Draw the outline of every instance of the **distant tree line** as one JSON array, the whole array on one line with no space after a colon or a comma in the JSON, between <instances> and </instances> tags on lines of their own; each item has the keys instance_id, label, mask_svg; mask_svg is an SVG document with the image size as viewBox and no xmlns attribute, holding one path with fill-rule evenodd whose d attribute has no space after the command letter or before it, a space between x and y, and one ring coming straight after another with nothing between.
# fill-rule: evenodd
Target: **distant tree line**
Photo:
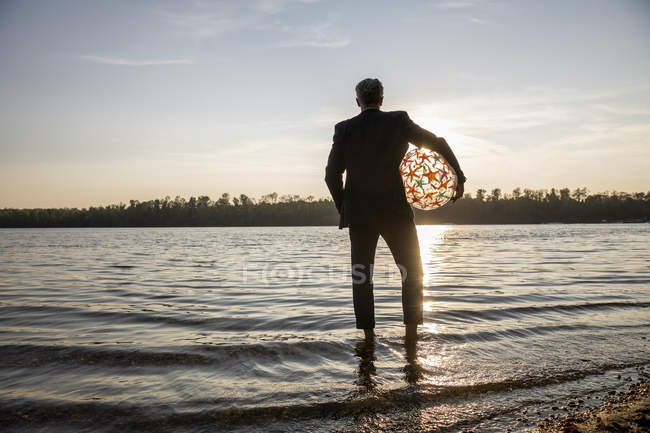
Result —
<instances>
[{"instance_id":1,"label":"distant tree line","mask_svg":"<svg viewBox=\"0 0 650 433\"><path fill-rule=\"evenodd\" d=\"M513 224L561 222L566 223L627 222L644 222L650 220L650 192L642 193L609 192L589 194L586 188L578 188L572 191L567 188L544 190L537 190L517 188L510 193L502 193L502 189L496 188L489 193L483 189L478 189L475 195L467 194L461 200L433 211L416 211L416 220L423 224L431 224L447 222L461 224Z\"/></svg>"},{"instance_id":2,"label":"distant tree line","mask_svg":"<svg viewBox=\"0 0 650 433\"><path fill-rule=\"evenodd\" d=\"M213 200L206 196L170 199L170 197L146 201L131 200L128 205L123 203L105 206L84 208L20 209L0 209L0 227L131 227L154 226L285 226L338 225L338 215L332 200L310 196L267 194L256 200L243 194L233 197L225 192L219 199ZM568 223L589 222L642 222L650 220L650 192L629 194L621 192L588 194L586 188L578 188L572 192L568 189L534 190L517 188L510 193L503 194L498 187L489 193L483 189L477 190L473 197L469 192L461 200L432 211L415 210L416 221L421 224L455 223L460 224L493 224L561 222Z\"/></svg>"}]
</instances>

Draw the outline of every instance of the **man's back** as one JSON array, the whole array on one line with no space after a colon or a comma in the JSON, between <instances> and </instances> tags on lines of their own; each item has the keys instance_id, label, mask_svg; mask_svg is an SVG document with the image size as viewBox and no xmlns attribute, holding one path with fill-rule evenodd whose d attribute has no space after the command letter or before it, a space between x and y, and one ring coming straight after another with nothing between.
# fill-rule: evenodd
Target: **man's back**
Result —
<instances>
[{"instance_id":1,"label":"man's back","mask_svg":"<svg viewBox=\"0 0 650 433\"><path fill-rule=\"evenodd\" d=\"M440 138L416 125L404 111L385 112L375 108L367 108L358 115L336 125L333 144L326 171L326 181L341 216L339 227L345 227L351 224L362 224L385 221L398 222L412 220L413 213L407 201L401 176L399 166L408 148L408 143L425 146L442 154L456 170L462 176L455 157L444 139ZM345 187L341 184L343 171L347 171Z\"/></svg>"}]
</instances>

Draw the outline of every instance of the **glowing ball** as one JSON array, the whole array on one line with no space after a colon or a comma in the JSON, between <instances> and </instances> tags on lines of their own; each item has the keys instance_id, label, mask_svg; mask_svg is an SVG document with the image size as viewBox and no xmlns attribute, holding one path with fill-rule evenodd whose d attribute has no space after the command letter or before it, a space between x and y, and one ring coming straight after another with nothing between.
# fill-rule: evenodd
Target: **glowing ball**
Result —
<instances>
[{"instance_id":1,"label":"glowing ball","mask_svg":"<svg viewBox=\"0 0 650 433\"><path fill-rule=\"evenodd\" d=\"M406 154L400 166L400 171L404 185L407 199L412 206L425 210L430 210L443 206L453 197L457 184L457 177L455 171L439 153L423 148L419 149L415 148Z\"/></svg>"}]
</instances>

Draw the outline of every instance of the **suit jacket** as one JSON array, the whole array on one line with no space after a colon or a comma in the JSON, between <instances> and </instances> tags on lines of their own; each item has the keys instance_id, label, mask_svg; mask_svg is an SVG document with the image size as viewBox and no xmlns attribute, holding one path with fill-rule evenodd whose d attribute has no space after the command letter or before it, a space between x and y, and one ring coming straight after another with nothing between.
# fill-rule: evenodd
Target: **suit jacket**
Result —
<instances>
[{"instance_id":1,"label":"suit jacket","mask_svg":"<svg viewBox=\"0 0 650 433\"><path fill-rule=\"evenodd\" d=\"M441 154L455 170L461 183L465 182L465 177L452 150L444 139L420 127L411 120L405 111L384 112L376 108L363 110L358 116L336 124L332 146L327 163L325 180L340 216L339 228L355 225L379 222L395 222L413 220L413 213L407 200L399 167L408 147L409 142L419 147L426 147ZM343 175L346 171L345 187L343 183Z\"/></svg>"}]
</instances>

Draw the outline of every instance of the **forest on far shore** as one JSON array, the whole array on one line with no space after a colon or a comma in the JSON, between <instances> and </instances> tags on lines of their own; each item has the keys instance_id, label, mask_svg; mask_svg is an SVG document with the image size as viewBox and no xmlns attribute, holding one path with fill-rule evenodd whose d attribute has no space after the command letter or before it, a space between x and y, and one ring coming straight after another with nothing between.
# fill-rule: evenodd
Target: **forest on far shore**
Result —
<instances>
[{"instance_id":1,"label":"forest on far shore","mask_svg":"<svg viewBox=\"0 0 650 433\"><path fill-rule=\"evenodd\" d=\"M224 193L216 201L207 196L191 197L187 199L181 197L157 199L145 201L131 200L128 205L123 203L79 209L74 208L30 209L0 209L0 228L22 227L126 227L163 226L289 226L338 225L338 214L332 201L328 199L271 193L256 199L244 195L234 196ZM507 194L497 188L489 192L481 188L473 194L466 193L462 199L431 211L414 210L417 224L440 224L444 223L467 224L568 223L632 222L647 222L650 218L650 192L640 193L609 192L588 194L587 188L539 190L517 188Z\"/></svg>"}]
</instances>

